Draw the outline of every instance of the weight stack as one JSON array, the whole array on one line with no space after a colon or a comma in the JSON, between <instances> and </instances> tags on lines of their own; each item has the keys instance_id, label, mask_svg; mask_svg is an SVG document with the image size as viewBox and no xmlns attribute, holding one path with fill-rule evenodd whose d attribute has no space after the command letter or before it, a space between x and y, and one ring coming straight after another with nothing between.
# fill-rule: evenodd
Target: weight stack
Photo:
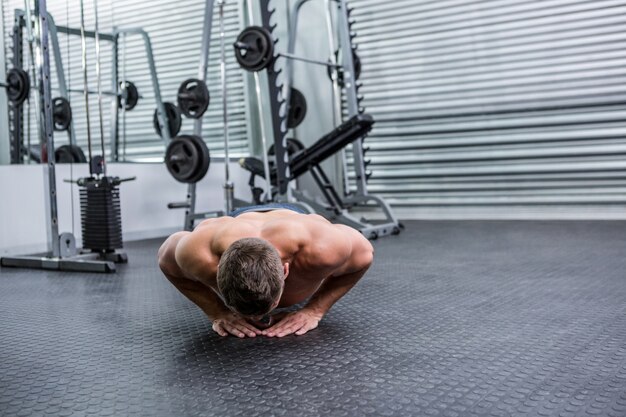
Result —
<instances>
[{"instance_id":1,"label":"weight stack","mask_svg":"<svg viewBox=\"0 0 626 417\"><path fill-rule=\"evenodd\" d=\"M96 178L90 177L88 178L81 178L78 182L80 189L81 221L82 229L83 248L96 252L112 252L123 247L119 187L120 182L118 177L108 177Z\"/></svg>"}]
</instances>

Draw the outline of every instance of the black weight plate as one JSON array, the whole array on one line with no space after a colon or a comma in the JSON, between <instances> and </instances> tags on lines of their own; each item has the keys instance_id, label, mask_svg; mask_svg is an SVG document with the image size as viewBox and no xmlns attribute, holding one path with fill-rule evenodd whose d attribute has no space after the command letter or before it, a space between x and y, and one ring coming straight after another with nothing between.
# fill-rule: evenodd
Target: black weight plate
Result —
<instances>
[{"instance_id":1,"label":"black weight plate","mask_svg":"<svg viewBox=\"0 0 626 417\"><path fill-rule=\"evenodd\" d=\"M120 94L124 94L124 85L125 87L126 101L125 106L125 110L129 111L135 108L139 100L139 93L137 87L130 81L126 81L124 82L120 81L119 84ZM121 110L122 106L122 95L118 95L118 106Z\"/></svg>"},{"instance_id":2,"label":"black weight plate","mask_svg":"<svg viewBox=\"0 0 626 417\"><path fill-rule=\"evenodd\" d=\"M13 68L8 71L6 79L6 89L8 100L19 106L28 98L30 86L30 80L27 72L18 68Z\"/></svg>"},{"instance_id":3,"label":"black weight plate","mask_svg":"<svg viewBox=\"0 0 626 417\"><path fill-rule=\"evenodd\" d=\"M180 130L182 122L181 116L179 110L173 103L169 102L163 102L164 107L169 128L170 136L172 139L177 135ZM155 130L160 137L161 135L161 129L159 123L157 115L157 110L155 109L153 117L153 125Z\"/></svg>"},{"instance_id":4,"label":"black weight plate","mask_svg":"<svg viewBox=\"0 0 626 417\"><path fill-rule=\"evenodd\" d=\"M304 119L306 115L307 109L307 105L306 100L303 94L298 89L291 87L290 101L289 114L287 120L287 128L294 128L300 125Z\"/></svg>"},{"instance_id":5,"label":"black weight plate","mask_svg":"<svg viewBox=\"0 0 626 417\"><path fill-rule=\"evenodd\" d=\"M70 126L72 119L72 113L71 106L68 100L63 97L57 97L52 100L53 106L53 122L55 131L66 131Z\"/></svg>"},{"instance_id":6,"label":"black weight plate","mask_svg":"<svg viewBox=\"0 0 626 417\"><path fill-rule=\"evenodd\" d=\"M210 164L210 153L208 148L206 144L200 137L193 135L188 135L194 142L201 154L201 158L199 166L197 171L193 177L189 179L189 183L195 183L203 179L208 171Z\"/></svg>"},{"instance_id":7,"label":"black weight plate","mask_svg":"<svg viewBox=\"0 0 626 417\"><path fill-rule=\"evenodd\" d=\"M249 26L242 31L238 36L234 45L236 58L241 67L249 71L259 71L270 65L273 59L274 43L271 33L265 28L257 26Z\"/></svg>"},{"instance_id":8,"label":"black weight plate","mask_svg":"<svg viewBox=\"0 0 626 417\"><path fill-rule=\"evenodd\" d=\"M191 78L181 83L177 95L178 106L182 114L189 118L198 119L204 114L208 107L210 99L209 91L206 85L202 80Z\"/></svg>"},{"instance_id":9,"label":"black weight plate","mask_svg":"<svg viewBox=\"0 0 626 417\"><path fill-rule=\"evenodd\" d=\"M68 145L64 145L59 147L55 150L55 162L58 163L71 163L75 162L74 160L74 156L72 152L71 147Z\"/></svg>"},{"instance_id":10,"label":"black weight plate","mask_svg":"<svg viewBox=\"0 0 626 417\"><path fill-rule=\"evenodd\" d=\"M79 146L75 145L62 145L55 150L55 163L83 163L87 162L86 158L82 150Z\"/></svg>"},{"instance_id":11,"label":"black weight plate","mask_svg":"<svg viewBox=\"0 0 626 417\"><path fill-rule=\"evenodd\" d=\"M202 162L202 153L192 136L184 135L173 138L170 142L166 150L165 159L166 166L171 175L178 181L186 183L191 183L190 179L195 177Z\"/></svg>"},{"instance_id":12,"label":"black weight plate","mask_svg":"<svg viewBox=\"0 0 626 417\"><path fill-rule=\"evenodd\" d=\"M86 163L87 159L83 151L79 146L75 145L69 145L73 155L75 164L76 163Z\"/></svg>"},{"instance_id":13,"label":"black weight plate","mask_svg":"<svg viewBox=\"0 0 626 417\"><path fill-rule=\"evenodd\" d=\"M301 150L306 148L299 140L291 138L286 138L287 146L287 153L290 158L295 154ZM275 156L275 147L273 143L268 150L268 156Z\"/></svg>"}]
</instances>

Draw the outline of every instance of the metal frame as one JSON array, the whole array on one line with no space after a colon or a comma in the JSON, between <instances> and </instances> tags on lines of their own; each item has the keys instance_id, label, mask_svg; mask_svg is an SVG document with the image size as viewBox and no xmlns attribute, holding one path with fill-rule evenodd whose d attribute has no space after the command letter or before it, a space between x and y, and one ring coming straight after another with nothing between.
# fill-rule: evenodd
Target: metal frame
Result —
<instances>
[{"instance_id":1,"label":"metal frame","mask_svg":"<svg viewBox=\"0 0 626 417\"><path fill-rule=\"evenodd\" d=\"M111 158L114 162L119 160L119 108L117 98L122 92L119 86L118 67L118 45L120 35L137 35L143 38L157 109L157 118L160 124L163 142L167 145L171 139L167 126L166 114L164 110L151 41L146 31L140 28L115 28L111 34L92 31L84 31L85 38L96 38L96 34L102 40L112 42L113 48L112 60L111 89L114 93L111 100L111 136L110 140L111 152ZM56 25L52 16L47 14L50 45L55 59L59 95L69 100L69 92L76 92L85 93L81 90L72 90L67 88L65 73L58 38L58 33L77 36L81 35L80 29ZM21 155L16 152L23 152L23 119L21 106L13 106L14 115L11 121L11 144L12 154L11 163L22 163ZM15 9L15 22L13 30L13 44L14 50L13 67L22 69L22 30L25 26L25 10ZM76 139L72 121L67 131L70 144L75 145ZM87 93L95 93L91 91Z\"/></svg>"},{"instance_id":2,"label":"metal frame","mask_svg":"<svg viewBox=\"0 0 626 417\"><path fill-rule=\"evenodd\" d=\"M13 102L9 102L9 112L10 160L10 164L18 164L23 163L23 157L25 153L24 141L23 122L24 111L23 110L23 103L19 105ZM22 30L24 19L16 14L14 20L14 24L11 36L13 53L12 64L14 68L23 68L23 37Z\"/></svg>"},{"instance_id":3,"label":"metal frame","mask_svg":"<svg viewBox=\"0 0 626 417\"><path fill-rule=\"evenodd\" d=\"M292 190L294 198L314 208L316 212L327 218L353 227L359 230L367 237L374 238L400 232L401 224L396 218L387 202L381 197L367 193L367 176L363 154L362 138L353 142L354 170L355 168L357 191L341 198L328 178L318 165L310 171L316 183L322 192L328 204L324 205L306 196L299 190ZM341 50L342 61L340 65L343 69L345 98L349 117L355 116L361 112L356 84L352 51L354 47L350 30L349 13L346 0L336 0L337 8L337 25L339 46ZM288 49L285 57L294 57L299 12L302 6L310 0L298 0L291 11L288 24ZM384 216L384 220L373 223L363 218L358 219L348 211L351 209L372 204ZM293 78L293 65L289 58L286 63L285 80L283 91L285 115L289 110L291 86ZM334 100L333 105L333 117L341 120L341 110L342 96L336 78L333 77ZM327 22L331 52L330 66L336 66L332 37L333 33L332 28L331 1L327 0ZM285 143L277 139L275 146L277 156L279 147L284 152ZM345 154L342 154L344 173L344 180L346 167ZM345 191L348 191L344 181Z\"/></svg>"},{"instance_id":4,"label":"metal frame","mask_svg":"<svg viewBox=\"0 0 626 417\"><path fill-rule=\"evenodd\" d=\"M169 131L167 117L163 103L156 68L151 41L147 32L140 28L130 28L120 29L116 27L113 31L111 38L113 42L113 52L112 79L111 91L115 91L118 95L123 93L119 85L120 80L118 76L118 65L119 39L120 35L138 35L142 37L148 62L148 68L150 72L152 85L157 108L157 119L160 125L161 132L161 136L166 146L171 139ZM113 97L111 105L112 107L111 113L112 117L111 124L111 152L112 160L119 161L119 154L118 150L119 144L119 110L117 95ZM101 34L100 39L104 39ZM122 112L126 111L123 107Z\"/></svg>"},{"instance_id":5,"label":"metal frame","mask_svg":"<svg viewBox=\"0 0 626 417\"><path fill-rule=\"evenodd\" d=\"M116 268L114 262L126 262L125 254L113 254L113 257L96 253L77 253L73 235L69 233L59 234L55 162L53 158L48 158L44 168L45 200L45 206L47 230L47 240L48 252L38 255L2 257L0 261L0 265L6 267L20 267L53 270L91 272L114 272ZM49 17L47 10L46 0L37 0L34 16L38 18L39 33L38 46L35 50L39 59L35 60L38 85L40 85L41 101L37 106L41 111L40 122L46 143L49 154L54 148L51 96L49 45ZM27 8L25 17L27 21L32 21L30 12Z\"/></svg>"},{"instance_id":6,"label":"metal frame","mask_svg":"<svg viewBox=\"0 0 626 417\"><path fill-rule=\"evenodd\" d=\"M187 189L186 202L168 203L168 208L172 209L185 208L185 212L183 228L187 231L193 230L196 220L201 220L209 218L218 217L224 215L224 211L219 210L199 213L196 212L196 182L188 185ZM197 78L206 82L209 57L210 43L210 39L212 27L213 11L215 0L207 0L205 4L204 16L202 33L200 63L199 64ZM199 118L194 121L194 135L202 137L202 130L203 118Z\"/></svg>"}]
</instances>

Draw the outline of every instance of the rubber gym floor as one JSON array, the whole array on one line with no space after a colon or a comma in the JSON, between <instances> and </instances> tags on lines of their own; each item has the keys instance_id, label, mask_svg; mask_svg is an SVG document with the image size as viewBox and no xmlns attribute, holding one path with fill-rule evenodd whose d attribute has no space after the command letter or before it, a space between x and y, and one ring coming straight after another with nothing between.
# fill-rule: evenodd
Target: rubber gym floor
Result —
<instances>
[{"instance_id":1,"label":"rubber gym floor","mask_svg":"<svg viewBox=\"0 0 626 417\"><path fill-rule=\"evenodd\" d=\"M600 222L410 221L402 235L375 240L375 263L359 284L333 308L315 331L300 337L244 339L222 338L213 332L206 317L170 285L157 268L156 251L162 239L126 243L130 263L111 275L52 272L3 268L0 273L0 415L4 416L289 416L626 416L626 222Z\"/></svg>"}]
</instances>

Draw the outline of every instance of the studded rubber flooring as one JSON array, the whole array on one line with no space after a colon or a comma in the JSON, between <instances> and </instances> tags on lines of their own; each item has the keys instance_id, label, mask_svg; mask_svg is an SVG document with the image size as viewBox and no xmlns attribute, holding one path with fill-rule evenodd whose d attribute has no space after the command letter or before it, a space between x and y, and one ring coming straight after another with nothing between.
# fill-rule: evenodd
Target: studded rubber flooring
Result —
<instances>
[{"instance_id":1,"label":"studded rubber flooring","mask_svg":"<svg viewBox=\"0 0 626 417\"><path fill-rule=\"evenodd\" d=\"M302 337L245 339L222 338L212 332L208 320L164 279L155 265L159 240L127 243L130 263L115 275L68 273L6 269L0 270L0 416L324 416L626 416L626 222L408 222L404 234L375 241L375 264L354 290L338 303L316 330Z\"/></svg>"}]
</instances>

